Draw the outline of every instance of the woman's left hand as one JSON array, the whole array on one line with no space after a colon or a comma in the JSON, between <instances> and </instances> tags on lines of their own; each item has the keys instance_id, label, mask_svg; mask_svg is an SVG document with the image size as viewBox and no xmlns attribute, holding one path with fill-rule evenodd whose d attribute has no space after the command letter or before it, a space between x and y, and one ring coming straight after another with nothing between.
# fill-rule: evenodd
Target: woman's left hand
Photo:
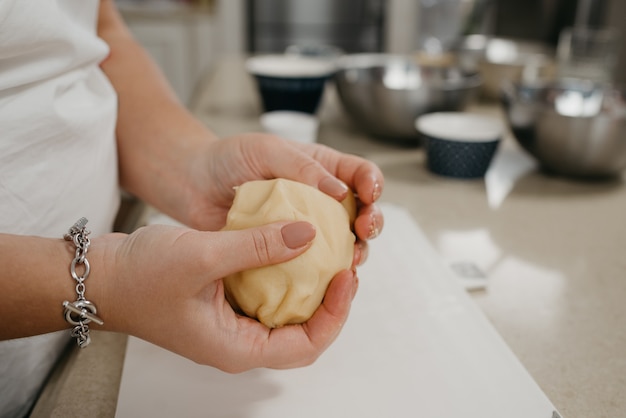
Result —
<instances>
[{"instance_id":1,"label":"woman's left hand","mask_svg":"<svg viewBox=\"0 0 626 418\"><path fill-rule=\"evenodd\" d=\"M234 197L234 188L247 181L277 178L286 178L313 186L340 201L351 191L356 194L358 211L354 226L355 232L358 238L355 265L359 264L365 259L367 252L366 240L376 237L383 227L383 215L375 205L383 190L383 176L379 168L373 163L357 156L342 153L320 144L300 144L271 135L254 133L209 142L207 151L198 157L190 168L192 189L186 222L193 227L204 230L217 230L224 226L227 214Z\"/></svg>"}]
</instances>

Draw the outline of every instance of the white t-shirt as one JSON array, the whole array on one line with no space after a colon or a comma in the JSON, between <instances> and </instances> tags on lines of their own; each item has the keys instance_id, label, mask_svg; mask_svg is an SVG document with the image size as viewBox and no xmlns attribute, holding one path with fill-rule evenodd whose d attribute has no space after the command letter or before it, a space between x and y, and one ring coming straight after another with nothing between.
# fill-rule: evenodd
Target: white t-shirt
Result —
<instances>
[{"instance_id":1,"label":"white t-shirt","mask_svg":"<svg viewBox=\"0 0 626 418\"><path fill-rule=\"evenodd\" d=\"M98 65L109 53L108 46L95 35L99 0L0 0L0 232L60 238L79 217L86 217L93 237L110 231L119 205L119 195L117 171L117 152L114 132L117 108L117 100L114 90ZM70 340L69 331L0 342L0 417L24 416L32 405L44 380ZM69 257L67 290L73 291L75 284L69 274ZM48 314L63 315L62 300L57 311ZM27 306L24 310L37 309L37 306ZM47 280L44 276L28 280Z\"/></svg>"}]
</instances>

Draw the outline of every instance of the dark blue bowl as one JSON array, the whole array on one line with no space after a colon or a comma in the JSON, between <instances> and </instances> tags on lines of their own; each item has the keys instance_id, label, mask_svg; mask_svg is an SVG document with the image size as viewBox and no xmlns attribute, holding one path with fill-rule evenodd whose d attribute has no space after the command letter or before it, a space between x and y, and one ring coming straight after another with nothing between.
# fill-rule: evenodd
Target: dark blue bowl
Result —
<instances>
[{"instance_id":1,"label":"dark blue bowl","mask_svg":"<svg viewBox=\"0 0 626 418\"><path fill-rule=\"evenodd\" d=\"M498 141L476 142L468 143L432 137L425 136L425 147L427 155L427 167L433 173L450 177L463 178L480 178L484 176L494 155L498 145Z\"/></svg>"},{"instance_id":2,"label":"dark blue bowl","mask_svg":"<svg viewBox=\"0 0 626 418\"><path fill-rule=\"evenodd\" d=\"M422 137L426 154L426 160L427 168L433 173L448 177L467 179L482 178L487 171L499 144L502 132L502 122L497 118L468 113L456 112L441 112L428 114L421 117L416 121L416 126Z\"/></svg>"},{"instance_id":3,"label":"dark blue bowl","mask_svg":"<svg viewBox=\"0 0 626 418\"><path fill-rule=\"evenodd\" d=\"M289 55L274 54L270 55L261 55L249 58L246 64L248 70L255 78L258 88L264 112L280 110L298 111L313 114L318 110L327 80L335 73L335 64L331 61L317 58Z\"/></svg>"},{"instance_id":4,"label":"dark blue bowl","mask_svg":"<svg viewBox=\"0 0 626 418\"><path fill-rule=\"evenodd\" d=\"M279 110L283 110L298 111L313 114L317 111L321 100L328 77L294 78L275 77L259 75L255 75L261 98L264 111L267 112Z\"/></svg>"}]
</instances>

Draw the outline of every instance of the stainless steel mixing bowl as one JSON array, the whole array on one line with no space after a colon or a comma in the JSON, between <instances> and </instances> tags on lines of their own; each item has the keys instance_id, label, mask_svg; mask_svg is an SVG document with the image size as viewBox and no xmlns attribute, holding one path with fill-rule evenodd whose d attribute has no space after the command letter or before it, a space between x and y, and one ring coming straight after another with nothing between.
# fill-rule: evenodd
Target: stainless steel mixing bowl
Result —
<instances>
[{"instance_id":1,"label":"stainless steel mixing bowl","mask_svg":"<svg viewBox=\"0 0 626 418\"><path fill-rule=\"evenodd\" d=\"M352 54L341 57L338 61L338 70L334 78L339 98L346 112L361 129L376 137L408 144L419 144L419 135L415 127L415 119L422 114L437 111L453 111L462 110L473 97L482 80L476 73L466 74L458 67L440 63L425 65L418 65L416 57L385 54Z\"/></svg>"},{"instance_id":2,"label":"stainless steel mixing bowl","mask_svg":"<svg viewBox=\"0 0 626 418\"><path fill-rule=\"evenodd\" d=\"M584 80L565 79L540 85L529 85L510 83L503 88L502 98L507 120L516 139L547 171L572 177L591 178L613 177L621 174L626 167L626 89L591 83Z\"/></svg>"}]
</instances>

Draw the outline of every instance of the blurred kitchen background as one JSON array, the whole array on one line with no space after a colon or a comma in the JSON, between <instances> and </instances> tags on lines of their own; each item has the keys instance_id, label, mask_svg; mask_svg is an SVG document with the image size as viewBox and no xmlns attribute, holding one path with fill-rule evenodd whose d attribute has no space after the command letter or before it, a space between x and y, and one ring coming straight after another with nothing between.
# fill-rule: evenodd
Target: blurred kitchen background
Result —
<instances>
[{"instance_id":1,"label":"blurred kitchen background","mask_svg":"<svg viewBox=\"0 0 626 418\"><path fill-rule=\"evenodd\" d=\"M425 49L450 48L460 42L460 36L479 34L539 43L555 49L561 32L564 28L579 25L597 28L621 28L626 18L626 1L622 0L260 0L117 0L118 6L131 29L160 65L183 102L188 103L202 78L218 60L227 55L247 53L282 52L290 45L332 45L346 52L377 52L410 53ZM626 84L626 38L623 33L619 45L614 77L617 82Z\"/></svg>"}]
</instances>

